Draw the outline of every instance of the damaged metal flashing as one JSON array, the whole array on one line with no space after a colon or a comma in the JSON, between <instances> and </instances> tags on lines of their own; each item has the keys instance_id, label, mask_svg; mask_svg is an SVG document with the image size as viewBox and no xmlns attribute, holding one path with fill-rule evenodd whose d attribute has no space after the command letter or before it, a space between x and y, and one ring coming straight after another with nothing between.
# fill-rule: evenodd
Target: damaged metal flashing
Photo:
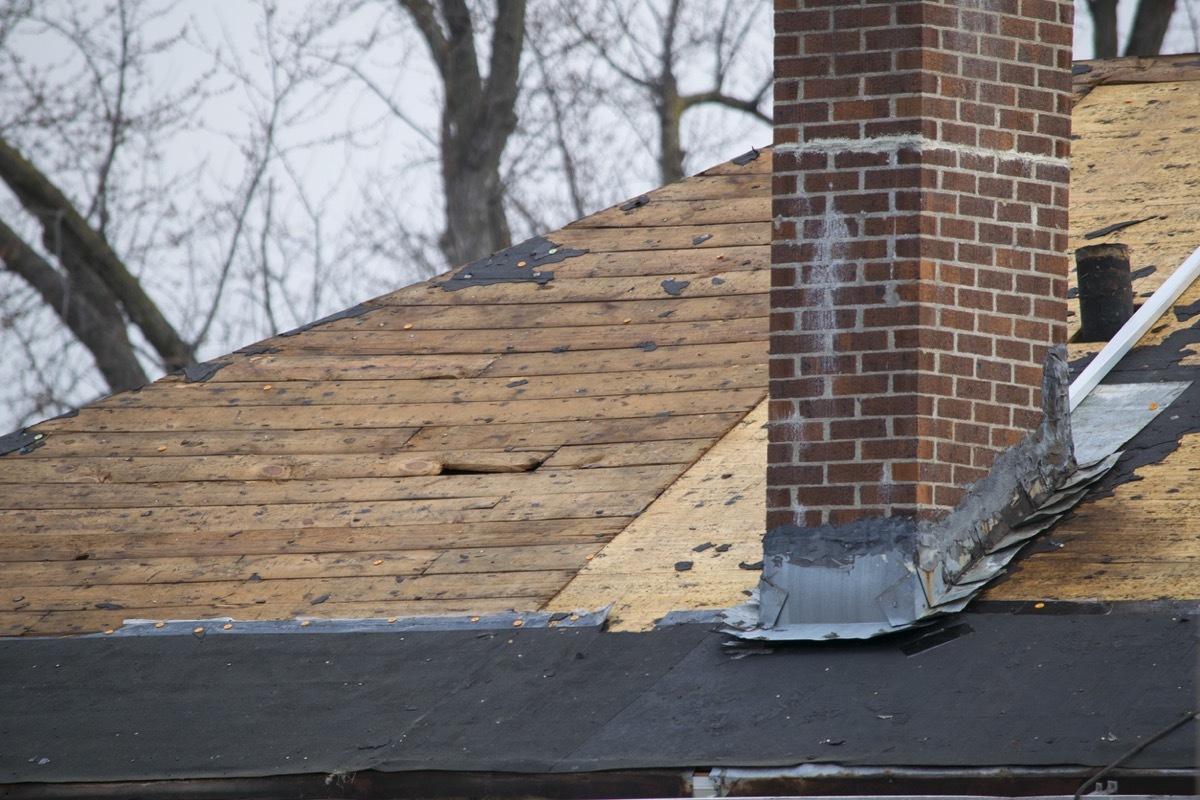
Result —
<instances>
[{"instance_id":1,"label":"damaged metal flashing","mask_svg":"<svg viewBox=\"0 0 1200 800\"><path fill-rule=\"evenodd\" d=\"M862 639L902 630L940 614L958 612L988 583L997 577L1030 539L1050 527L1079 502L1090 487L1116 463L1120 448L1184 391L1188 384L1145 384L1128 387L1107 387L1079 409L1075 419L1070 415L1065 348L1058 347L1047 356L1043 381L1044 419L1036 432L998 457L989 475L971 487L963 501L943 519L923 523L907 518L868 519L836 527L805 528L789 525L767 532L764 541L764 565L757 596L747 607L726 614L728 631L741 638L776 640Z\"/></svg>"},{"instance_id":2,"label":"damaged metal flashing","mask_svg":"<svg viewBox=\"0 0 1200 800\"><path fill-rule=\"evenodd\" d=\"M594 628L603 626L611 609L611 604L595 611L557 612L507 612L478 616L447 616L335 619L300 617L290 620L252 620L238 621L232 618L214 618L195 620L174 620L130 619L110 633L85 634L79 638L96 638L185 635L201 637L210 635L299 634L319 633L328 634L451 631L491 631L517 629L564 628Z\"/></svg>"},{"instance_id":3,"label":"damaged metal flashing","mask_svg":"<svg viewBox=\"0 0 1200 800\"><path fill-rule=\"evenodd\" d=\"M540 235L487 257L470 263L460 269L440 285L444 291L453 291L472 286L482 286L503 283L517 283L528 282L543 285L554 279L554 273L540 268L546 265L560 262L568 258L587 254L587 249L573 249L560 246Z\"/></svg>"}]
</instances>

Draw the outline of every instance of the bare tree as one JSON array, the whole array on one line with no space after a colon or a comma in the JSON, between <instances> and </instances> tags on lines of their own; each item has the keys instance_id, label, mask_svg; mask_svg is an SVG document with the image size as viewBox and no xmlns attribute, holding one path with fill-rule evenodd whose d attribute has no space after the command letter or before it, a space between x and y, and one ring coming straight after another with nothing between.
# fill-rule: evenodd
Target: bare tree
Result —
<instances>
[{"instance_id":1,"label":"bare tree","mask_svg":"<svg viewBox=\"0 0 1200 800\"><path fill-rule=\"evenodd\" d=\"M1130 36L1126 46L1125 56L1154 56L1161 52L1164 40L1176 7L1176 0L1140 0Z\"/></svg>"},{"instance_id":2,"label":"bare tree","mask_svg":"<svg viewBox=\"0 0 1200 800\"><path fill-rule=\"evenodd\" d=\"M133 323L166 369L177 369L194 362L193 348L178 333L114 249L109 238L114 209L123 202L115 170L126 146L154 120L171 114L166 105L135 108L133 98L144 79L145 59L155 50L179 40L175 34L148 43L139 34L141 4L121 1L115 8L113 38L102 48L88 34L89 23L81 14L39 15L32 4L11 3L0 17L5 38L20 24L59 34L78 46L79 65L72 87L86 87L87 93L49 82L47 69L8 50L9 85L2 87L12 113L0 117L0 177L27 216L18 224L4 220L16 207L0 212L0 263L32 288L91 354L109 389L116 391L140 385L148 380L125 326ZM63 146L57 153L58 168L77 176L85 204L78 207L52 179L8 139L10 133L24 136L49 156L46 141L57 139ZM39 231L40 252L28 243L18 229ZM12 103L12 90L22 90L23 102ZM173 104L178 98L161 98L165 104ZM91 141L84 147L80 134Z\"/></svg>"},{"instance_id":3,"label":"bare tree","mask_svg":"<svg viewBox=\"0 0 1200 800\"><path fill-rule=\"evenodd\" d=\"M683 178L686 154L681 135L683 115L701 106L716 105L744 113L770 124L772 116L765 107L772 83L770 67L763 68L754 87L739 93L729 87L735 70L745 73L748 37L758 27L768 24L769 5L759 1L727 0L722 3L675 0L642 2L609 3L597 8L566 2L559 5L571 28L619 78L637 88L653 107L657 124L657 157L661 180L666 184ZM690 90L681 89L681 74L685 72L692 76L707 72L707 79Z\"/></svg>"},{"instance_id":4,"label":"bare tree","mask_svg":"<svg viewBox=\"0 0 1200 800\"><path fill-rule=\"evenodd\" d=\"M325 94L306 52L326 21L316 13L280 20L271 0L260 0L254 31L200 30L174 0L114 0L110 9L84 0L0 0L0 349L0 400L19 421L65 409L103 393L128 389L195 362L201 346L217 354L328 312L355 286L354 300L367 284L339 279L362 265L364 255L343 221L356 213L343 202L354 188L337 162L353 133L330 128L324 120L351 116Z\"/></svg>"},{"instance_id":5,"label":"bare tree","mask_svg":"<svg viewBox=\"0 0 1200 800\"><path fill-rule=\"evenodd\" d=\"M1160 53L1173 15L1176 9L1176 0L1139 0L1124 55L1129 56L1153 56ZM1113 58L1119 55L1118 0L1087 0L1087 6L1093 22L1093 49L1095 58Z\"/></svg>"},{"instance_id":6,"label":"bare tree","mask_svg":"<svg viewBox=\"0 0 1200 800\"><path fill-rule=\"evenodd\" d=\"M441 0L436 9L430 0L396 0L411 16L427 45L444 87L441 117L441 166L445 199L446 227L440 246L451 264L465 263L510 245L511 238L504 208L504 189L500 168L503 151L517 124L515 110L525 27L525 0L509 0L499 3L491 27L490 53L486 78L481 71L475 41L478 26L464 0Z\"/></svg>"},{"instance_id":7,"label":"bare tree","mask_svg":"<svg viewBox=\"0 0 1200 800\"><path fill-rule=\"evenodd\" d=\"M113 0L104 8L88 0L0 0L0 350L0 403L21 422L70 407L294 325L504 247L514 238L552 229L597 208L682 174L690 148L715 161L719 142L745 149L745 121L766 121L769 18L762 0L621 0L593 5L599 19L583 20L574 1L541 0L536 17L527 19L524 0L316 0L300 8L264 0L238 6L236 25L225 28L218 13L194 16L180 0Z\"/></svg>"}]
</instances>

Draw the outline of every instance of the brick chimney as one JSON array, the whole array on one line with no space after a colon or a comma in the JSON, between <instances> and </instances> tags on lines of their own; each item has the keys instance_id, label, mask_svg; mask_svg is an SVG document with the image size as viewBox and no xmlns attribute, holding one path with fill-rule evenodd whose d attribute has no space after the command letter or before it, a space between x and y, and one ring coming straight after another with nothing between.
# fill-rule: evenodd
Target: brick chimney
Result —
<instances>
[{"instance_id":1,"label":"brick chimney","mask_svg":"<svg viewBox=\"0 0 1200 800\"><path fill-rule=\"evenodd\" d=\"M962 594L956 580L1073 467L1065 392L1066 295L1072 16L1071 0L776 0L774 197L767 530L760 625L809 637L864 636L905 626Z\"/></svg>"}]
</instances>

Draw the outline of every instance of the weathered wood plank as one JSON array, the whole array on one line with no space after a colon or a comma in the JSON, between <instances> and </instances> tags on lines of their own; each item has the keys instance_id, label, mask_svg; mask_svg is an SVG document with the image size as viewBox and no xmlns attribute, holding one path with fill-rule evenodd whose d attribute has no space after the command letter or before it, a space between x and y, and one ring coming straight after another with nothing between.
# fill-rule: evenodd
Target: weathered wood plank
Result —
<instances>
[{"instance_id":1,"label":"weathered wood plank","mask_svg":"<svg viewBox=\"0 0 1200 800\"><path fill-rule=\"evenodd\" d=\"M246 357L242 356L230 356L228 364L213 377L222 381L254 381L268 383L278 380L410 380L471 377L480 373L490 362L493 357L484 355L452 354L434 356L389 354L365 356L351 355L309 355L294 357L264 354Z\"/></svg>"},{"instance_id":2,"label":"weathered wood plank","mask_svg":"<svg viewBox=\"0 0 1200 800\"><path fill-rule=\"evenodd\" d=\"M671 297L690 298L761 294L769 291L770 270L730 271L722 261L715 263L706 258L700 264L673 273L648 276L558 278L543 285L528 283L505 283L466 287L449 293L437 287L423 287L416 291L406 291L400 299L380 298L381 303L407 306L446 305L446 294L453 294L455 306L475 304L501 305L539 303L590 303L662 299ZM677 285L678 295L672 294L662 284L672 280L680 283L688 281L688 286Z\"/></svg>"},{"instance_id":3,"label":"weathered wood plank","mask_svg":"<svg viewBox=\"0 0 1200 800\"><path fill-rule=\"evenodd\" d=\"M320 614L320 606L326 600L340 603L383 602L410 600L464 599L478 597L530 598L551 596L574 574L573 570L445 574L407 577L397 582L397 576L170 583L141 585L117 584L69 587L16 585L10 589L16 596L23 596L27 611L85 611L96 609L98 604L121 607L100 610L150 612L144 615L150 619L158 607L206 607L215 612L254 605L271 605L290 608L293 615Z\"/></svg>"},{"instance_id":4,"label":"weathered wood plank","mask_svg":"<svg viewBox=\"0 0 1200 800\"><path fill-rule=\"evenodd\" d=\"M561 446L719 437L742 416L744 412L711 414L655 416L630 419L528 424L495 424L484 427L430 426L424 428L409 441L413 449L434 448L440 443L450 449L460 449L467 441L476 447L533 449Z\"/></svg>"},{"instance_id":5,"label":"weathered wood plank","mask_svg":"<svg viewBox=\"0 0 1200 800\"><path fill-rule=\"evenodd\" d=\"M13 611L0 609L0 637L7 636L19 636L27 634L34 630L42 621L47 616L47 612L39 612L19 610Z\"/></svg>"},{"instance_id":6,"label":"weathered wood plank","mask_svg":"<svg viewBox=\"0 0 1200 800\"><path fill-rule=\"evenodd\" d=\"M444 293L446 305L428 304L411 306L399 305L382 307L361 318L335 321L319 327L320 331L360 331L364 329L403 330L410 324L412 329L435 330L494 330L498 328L574 328L583 325L602 325L621 324L628 318L631 324L659 323L664 321L689 322L767 316L770 296L766 293L711 297L673 297L665 294L655 299L564 303L511 303L498 308L475 305L460 305L454 302L455 293ZM289 339L276 337L270 344L286 347ZM728 269L737 263L724 262L721 269ZM454 306L453 312L447 312L446 306ZM672 269L668 274L677 274L679 269ZM195 387L207 384L188 384Z\"/></svg>"},{"instance_id":7,"label":"weathered wood plank","mask_svg":"<svg viewBox=\"0 0 1200 800\"><path fill-rule=\"evenodd\" d=\"M616 206L583 218L566 226L567 231L585 228L633 228L675 226L688 226L758 222L771 220L771 197L769 192L761 192L752 197L723 198L716 200L682 200L662 199L651 195L647 203L626 211Z\"/></svg>"},{"instance_id":8,"label":"weathered wood plank","mask_svg":"<svg viewBox=\"0 0 1200 800\"><path fill-rule=\"evenodd\" d=\"M349 478L412 477L439 474L447 463L458 466L465 459L489 458L518 465L546 458L551 451L535 453L505 453L501 451L487 454L449 453L406 453L403 457L366 454L354 456L325 455L319 458L292 456L170 456L41 458L34 456L17 459L0 459L0 484L47 483L130 483L184 481L236 481Z\"/></svg>"},{"instance_id":9,"label":"weathered wood plank","mask_svg":"<svg viewBox=\"0 0 1200 800\"><path fill-rule=\"evenodd\" d=\"M500 319L493 330L412 330L314 331L293 341L288 350L289 355L310 354L334 355L353 351L359 356L395 354L488 354L510 352L549 352L568 345L573 350L617 349L652 342L658 345L711 344L765 339L767 332L767 320L763 315L750 318L680 322L661 320L653 323L604 325L569 328L507 328Z\"/></svg>"},{"instance_id":10,"label":"weathered wood plank","mask_svg":"<svg viewBox=\"0 0 1200 800\"><path fill-rule=\"evenodd\" d=\"M765 174L748 172L739 172L724 174L710 174L702 173L655 190L649 194L652 200L701 200L742 198L756 194L768 194L771 190L770 176ZM613 207L619 207L623 202Z\"/></svg>"},{"instance_id":11,"label":"weathered wood plank","mask_svg":"<svg viewBox=\"0 0 1200 800\"><path fill-rule=\"evenodd\" d=\"M761 219L748 222L718 223L689 226L651 226L636 228L572 228L563 230L557 237L564 246L596 252L641 252L659 250L678 250L690 247L698 249L742 246L769 245L771 241L771 224L768 219Z\"/></svg>"},{"instance_id":12,"label":"weathered wood plank","mask_svg":"<svg viewBox=\"0 0 1200 800\"><path fill-rule=\"evenodd\" d=\"M359 478L314 480L248 481L187 481L152 483L98 484L9 484L0 500L0 510L80 509L85 510L143 508L178 506L194 508L325 503L367 504L382 501L412 501L432 499L481 498L518 495L531 498L564 493L613 492L627 486L666 486L683 470L678 464L619 467L585 470L568 468L543 470L527 473L466 474L397 478Z\"/></svg>"},{"instance_id":13,"label":"weathered wood plank","mask_svg":"<svg viewBox=\"0 0 1200 800\"><path fill-rule=\"evenodd\" d=\"M720 163L704 170L698 174L703 176L752 174L763 176L770 176L772 169L772 148L768 146L747 148L746 155L750 158L740 165L732 160Z\"/></svg>"},{"instance_id":14,"label":"weathered wood plank","mask_svg":"<svg viewBox=\"0 0 1200 800\"><path fill-rule=\"evenodd\" d=\"M330 404L343 405L392 403L477 402L542 399L596 395L605 396L767 386L766 366L765 362L718 367L620 371L595 374L532 376L519 381L504 377L419 381L287 381L273 383L270 390L263 390L262 384L248 382L176 384L181 389L158 387L153 389L119 394L93 405L97 408L178 408L236 406L280 406Z\"/></svg>"},{"instance_id":15,"label":"weathered wood plank","mask_svg":"<svg viewBox=\"0 0 1200 800\"><path fill-rule=\"evenodd\" d=\"M397 453L412 438L416 428L391 428L343 430L272 431L134 432L47 432L44 447L34 451L38 457L72 457L79 456L128 457L170 455L206 456L213 455L288 455L373 454L383 456ZM0 458L20 461L22 455L14 453Z\"/></svg>"},{"instance_id":16,"label":"weathered wood plank","mask_svg":"<svg viewBox=\"0 0 1200 800\"><path fill-rule=\"evenodd\" d=\"M700 247L691 245L689 240L684 248L666 248L641 252L620 250L589 252L548 266L544 269L555 276L546 286L583 279L609 279L639 277L677 277L681 275L695 275L707 277L727 272L733 274L763 271L769 271L770 259L769 240L754 244ZM397 290L371 301L372 306L406 308L425 305L459 306L465 289L446 292L437 280ZM369 326L379 313L376 307L360 318L327 323L340 328L361 328ZM532 283L502 284L535 293L527 295L528 301L547 305L551 302L560 302L557 298L550 300L537 294L537 285ZM615 295L591 301L599 303L622 301L620 296ZM279 345L280 339L276 338L260 344ZM703 231L698 231L695 236L705 235ZM567 302L590 302L573 300Z\"/></svg>"},{"instance_id":17,"label":"weathered wood plank","mask_svg":"<svg viewBox=\"0 0 1200 800\"><path fill-rule=\"evenodd\" d=\"M640 513L661 489L644 487L636 491L550 494L534 498L493 496L470 498L436 498L406 501L375 501L367 505L349 502L191 507L181 506L112 509L104 513L80 509L0 510L0 530L33 534L48 531L69 531L83 528L108 531L124 531L130 534L153 532L157 530L196 531L219 529L235 531L287 528L413 525L518 520L573 519L588 517L626 517Z\"/></svg>"},{"instance_id":18,"label":"weathered wood plank","mask_svg":"<svg viewBox=\"0 0 1200 800\"><path fill-rule=\"evenodd\" d=\"M426 550L335 552L312 554L252 555L213 555L174 557L95 559L65 561L0 563L0 586L56 586L175 583L188 582L239 581L314 578L415 576L423 572L443 555L442 551ZM568 548L572 545L553 545Z\"/></svg>"},{"instance_id":19,"label":"weathered wood plank","mask_svg":"<svg viewBox=\"0 0 1200 800\"><path fill-rule=\"evenodd\" d=\"M460 402L290 406L286 407L252 406L195 407L185 415L172 408L84 408L75 416L45 422L38 430L44 433L132 431L299 431L338 429L381 429L391 424L405 428L433 425L458 426L624 418L650 416L673 410L722 412L751 407L762 393L758 388L621 396L579 397L493 402Z\"/></svg>"},{"instance_id":20,"label":"weathered wood plank","mask_svg":"<svg viewBox=\"0 0 1200 800\"><path fill-rule=\"evenodd\" d=\"M622 517L594 517L590 518L400 525L384 527L303 527L251 530L215 526L198 530L171 530L169 523L162 529L114 532L82 527L32 532L0 532L0 562L24 561L178 557L208 554L213 556L396 551L466 547L486 547L538 545L557 542L603 542L624 528L630 519Z\"/></svg>"},{"instance_id":21,"label":"weathered wood plank","mask_svg":"<svg viewBox=\"0 0 1200 800\"><path fill-rule=\"evenodd\" d=\"M702 346L675 346L657 347L653 350L629 349L614 351L569 351L537 355L515 353L498 356L485 373L486 377L503 376L517 378L538 375L548 375L620 372L639 370L659 370L671 367L678 369L697 369L760 364L766 364L767 346L764 340Z\"/></svg>"},{"instance_id":22,"label":"weathered wood plank","mask_svg":"<svg viewBox=\"0 0 1200 800\"><path fill-rule=\"evenodd\" d=\"M498 573L517 572L529 570L552 570L577 571L603 546L601 542L589 543L563 543L550 545L482 548L469 548L448 550L441 554L422 572L426 575L443 574Z\"/></svg>"},{"instance_id":23,"label":"weathered wood plank","mask_svg":"<svg viewBox=\"0 0 1200 800\"><path fill-rule=\"evenodd\" d=\"M623 466L638 464L691 464L712 445L713 439L689 439L685 440L571 446L561 447L543 464L544 468L569 467L584 469Z\"/></svg>"}]
</instances>

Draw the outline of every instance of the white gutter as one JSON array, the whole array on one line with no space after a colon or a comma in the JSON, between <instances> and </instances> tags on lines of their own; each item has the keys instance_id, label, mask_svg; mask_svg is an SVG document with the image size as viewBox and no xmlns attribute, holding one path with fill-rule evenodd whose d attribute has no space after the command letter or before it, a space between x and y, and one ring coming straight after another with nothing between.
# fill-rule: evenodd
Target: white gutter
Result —
<instances>
[{"instance_id":1,"label":"white gutter","mask_svg":"<svg viewBox=\"0 0 1200 800\"><path fill-rule=\"evenodd\" d=\"M1111 370L1154 325L1200 274L1200 248L1197 248L1125 324L1116 335L1101 351L1071 385L1069 391L1070 411L1074 411Z\"/></svg>"}]
</instances>

